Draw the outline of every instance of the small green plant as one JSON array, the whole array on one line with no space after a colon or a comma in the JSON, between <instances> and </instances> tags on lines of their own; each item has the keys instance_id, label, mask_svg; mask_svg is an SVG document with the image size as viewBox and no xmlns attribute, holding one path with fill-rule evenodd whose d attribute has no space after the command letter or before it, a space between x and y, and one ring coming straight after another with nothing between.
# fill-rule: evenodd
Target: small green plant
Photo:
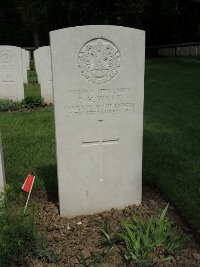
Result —
<instances>
[{"instance_id":1,"label":"small green plant","mask_svg":"<svg viewBox=\"0 0 200 267\"><path fill-rule=\"evenodd\" d=\"M104 238L103 239L101 243L104 246L105 250L106 251L104 251L107 256L109 255L114 247L116 242L117 242L118 238L115 234L112 233L111 228L109 224L106 224L104 228L100 230L103 235Z\"/></svg>"},{"instance_id":2,"label":"small green plant","mask_svg":"<svg viewBox=\"0 0 200 267\"><path fill-rule=\"evenodd\" d=\"M23 99L21 103L22 105L22 106L29 109L42 106L44 105L44 101L43 98L42 98L38 96L27 96L24 100Z\"/></svg>"},{"instance_id":3,"label":"small green plant","mask_svg":"<svg viewBox=\"0 0 200 267\"><path fill-rule=\"evenodd\" d=\"M125 242L126 248L125 259L129 261L131 261L135 260L139 265L140 266L150 266L151 264L148 257L149 252L152 250L153 245L151 244L150 237L150 222L148 222L146 226L140 218L135 216L132 222L130 223L126 221L122 222L122 224L125 229L125 231L116 233L117 238L118 237Z\"/></svg>"},{"instance_id":4,"label":"small green plant","mask_svg":"<svg viewBox=\"0 0 200 267\"><path fill-rule=\"evenodd\" d=\"M155 247L163 247L164 249L164 253L166 254L170 254L174 252L177 249L181 247L183 240L183 239L177 232L176 228L174 227L173 226L173 222L166 218L166 214L168 209L168 204L159 216L152 219L151 226L152 240Z\"/></svg>"},{"instance_id":5,"label":"small green plant","mask_svg":"<svg viewBox=\"0 0 200 267\"><path fill-rule=\"evenodd\" d=\"M21 102L19 101L15 101L8 99L0 99L0 112L2 112L14 110L19 110L21 107Z\"/></svg>"},{"instance_id":6,"label":"small green plant","mask_svg":"<svg viewBox=\"0 0 200 267\"><path fill-rule=\"evenodd\" d=\"M103 230L101 231L105 236L107 241L105 244L109 246L111 250L115 244L121 242L125 244L125 249L124 256L127 261L135 261L138 265L142 267L153 266L158 262L162 261L166 261L172 259L171 253L180 248L182 244L184 239L178 234L176 228L173 227L173 223L166 217L166 215L168 208L168 204L164 209L159 216L155 217L151 216L145 223L139 216L134 216L131 222L125 221L121 223L124 229L123 231L119 231L112 235L107 231Z\"/></svg>"},{"instance_id":7,"label":"small green plant","mask_svg":"<svg viewBox=\"0 0 200 267\"><path fill-rule=\"evenodd\" d=\"M80 257L82 265L85 267L98 267L98 264L96 259L95 258L91 260L86 259L82 253L81 253Z\"/></svg>"},{"instance_id":8,"label":"small green plant","mask_svg":"<svg viewBox=\"0 0 200 267\"><path fill-rule=\"evenodd\" d=\"M57 263L58 261L58 256L51 250L47 248L47 242L45 237L43 236L45 235L37 234L36 239L36 249L30 253L27 257L27 258L31 256L32 255L37 258L41 260L45 261L49 263Z\"/></svg>"},{"instance_id":9,"label":"small green plant","mask_svg":"<svg viewBox=\"0 0 200 267\"><path fill-rule=\"evenodd\" d=\"M24 108L31 109L36 107L40 107L45 106L44 99L38 96L27 96L26 98L20 101L15 101L8 99L0 99L0 112L10 111L24 109Z\"/></svg>"}]
</instances>

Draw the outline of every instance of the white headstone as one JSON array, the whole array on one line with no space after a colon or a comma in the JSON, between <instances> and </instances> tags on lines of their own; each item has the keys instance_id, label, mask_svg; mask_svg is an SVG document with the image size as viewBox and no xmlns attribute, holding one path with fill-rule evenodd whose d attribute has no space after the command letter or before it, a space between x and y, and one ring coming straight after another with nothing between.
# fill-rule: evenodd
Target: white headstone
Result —
<instances>
[{"instance_id":1,"label":"white headstone","mask_svg":"<svg viewBox=\"0 0 200 267\"><path fill-rule=\"evenodd\" d=\"M23 76L22 67L22 53L21 48L13 46L0 46L0 98L8 98L14 100L20 100L24 98Z\"/></svg>"},{"instance_id":2,"label":"white headstone","mask_svg":"<svg viewBox=\"0 0 200 267\"><path fill-rule=\"evenodd\" d=\"M3 155L2 144L1 135L1 131L0 133L0 192L4 191L3 190L4 184L5 179L4 181L4 170Z\"/></svg>"},{"instance_id":3,"label":"white headstone","mask_svg":"<svg viewBox=\"0 0 200 267\"><path fill-rule=\"evenodd\" d=\"M85 26L62 29L50 33L52 60L54 95L58 176L60 209L61 215L70 217L96 213L113 208L122 208L128 205L141 203L142 181L142 150L143 128L143 104L145 35L144 31L124 27L100 25L96 26Z\"/></svg>"},{"instance_id":4,"label":"white headstone","mask_svg":"<svg viewBox=\"0 0 200 267\"><path fill-rule=\"evenodd\" d=\"M30 55L29 51L26 50L26 58L27 66L27 70L30 70Z\"/></svg>"},{"instance_id":5,"label":"white headstone","mask_svg":"<svg viewBox=\"0 0 200 267\"><path fill-rule=\"evenodd\" d=\"M50 47L48 46L43 46L45 47L40 47L37 52L37 63L38 75L40 83L41 91L41 95L46 103L53 103L53 98L52 81L52 77L51 60Z\"/></svg>"},{"instance_id":6,"label":"white headstone","mask_svg":"<svg viewBox=\"0 0 200 267\"><path fill-rule=\"evenodd\" d=\"M33 54L34 54L34 60L35 70L37 75L38 81L38 83L40 83L39 80L39 75L38 71L39 67L39 65L38 67L39 63L38 60L39 62L38 57L38 49L36 49Z\"/></svg>"},{"instance_id":7,"label":"white headstone","mask_svg":"<svg viewBox=\"0 0 200 267\"><path fill-rule=\"evenodd\" d=\"M26 85L28 83L27 68L27 59L26 50L24 49L22 49L22 61L23 75L23 81Z\"/></svg>"}]
</instances>

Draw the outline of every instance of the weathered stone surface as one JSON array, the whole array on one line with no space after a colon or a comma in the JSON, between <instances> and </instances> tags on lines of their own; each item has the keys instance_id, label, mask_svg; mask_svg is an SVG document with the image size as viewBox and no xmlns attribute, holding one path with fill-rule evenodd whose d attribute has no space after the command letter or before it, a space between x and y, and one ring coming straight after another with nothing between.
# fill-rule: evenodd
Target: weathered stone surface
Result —
<instances>
[{"instance_id":1,"label":"weathered stone surface","mask_svg":"<svg viewBox=\"0 0 200 267\"><path fill-rule=\"evenodd\" d=\"M26 58L27 66L27 70L30 70L30 53L27 49L26 52Z\"/></svg>"},{"instance_id":2,"label":"weathered stone surface","mask_svg":"<svg viewBox=\"0 0 200 267\"><path fill-rule=\"evenodd\" d=\"M40 83L41 91L41 95L44 99L46 103L53 103L53 98L52 81L52 77L51 60L50 47L48 46L43 46L45 47L40 47L37 51L36 58L37 64L36 62L37 67L37 71Z\"/></svg>"},{"instance_id":3,"label":"weathered stone surface","mask_svg":"<svg viewBox=\"0 0 200 267\"><path fill-rule=\"evenodd\" d=\"M36 70L38 76L38 80L40 84L41 91L41 95L46 103L53 103L53 96L52 79L51 60L50 46L44 46L39 48L34 52L34 54Z\"/></svg>"},{"instance_id":4,"label":"weathered stone surface","mask_svg":"<svg viewBox=\"0 0 200 267\"><path fill-rule=\"evenodd\" d=\"M54 31L50 33L52 60L54 95L58 173L60 209L61 215L70 217L80 215L96 213L113 208L122 208L131 204L140 204L142 188L142 148L143 126L143 107L145 35L143 31L130 28L113 26L85 26L70 28Z\"/></svg>"},{"instance_id":5,"label":"weathered stone surface","mask_svg":"<svg viewBox=\"0 0 200 267\"><path fill-rule=\"evenodd\" d=\"M26 85L28 83L28 79L27 68L27 57L26 50L24 49L22 49L22 61L23 75L23 81Z\"/></svg>"}]
</instances>

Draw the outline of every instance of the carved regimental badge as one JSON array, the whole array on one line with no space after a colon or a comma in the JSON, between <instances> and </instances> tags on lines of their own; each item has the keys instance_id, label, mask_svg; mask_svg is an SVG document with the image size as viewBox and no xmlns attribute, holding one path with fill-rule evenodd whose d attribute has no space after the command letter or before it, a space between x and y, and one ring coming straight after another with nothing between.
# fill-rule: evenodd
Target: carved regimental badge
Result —
<instances>
[{"instance_id":1,"label":"carved regimental badge","mask_svg":"<svg viewBox=\"0 0 200 267\"><path fill-rule=\"evenodd\" d=\"M83 76L89 81L94 83L98 83L98 84L110 81L118 72L118 69L120 65L120 53L117 47L110 41L102 38L101 38L91 40L85 44L84 44L79 53L78 58L78 66Z\"/></svg>"},{"instance_id":2,"label":"carved regimental badge","mask_svg":"<svg viewBox=\"0 0 200 267\"><path fill-rule=\"evenodd\" d=\"M11 64L13 61L13 53L8 49L4 49L0 51L0 62L6 64Z\"/></svg>"}]
</instances>

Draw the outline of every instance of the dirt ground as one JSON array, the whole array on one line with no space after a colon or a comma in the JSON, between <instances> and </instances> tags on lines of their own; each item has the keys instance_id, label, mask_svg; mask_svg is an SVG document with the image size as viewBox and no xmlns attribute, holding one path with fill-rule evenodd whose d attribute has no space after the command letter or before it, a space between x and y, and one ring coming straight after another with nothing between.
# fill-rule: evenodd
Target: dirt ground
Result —
<instances>
[{"instance_id":1,"label":"dirt ground","mask_svg":"<svg viewBox=\"0 0 200 267\"><path fill-rule=\"evenodd\" d=\"M37 208L38 227L40 231L46 233L48 241L48 248L52 250L58 257L58 261L56 264L44 262L44 261L30 257L26 259L24 266L36 267L39 266L56 266L77 267L81 266L96 267L115 267L138 266L134 263L126 263L119 247L115 247L110 255L107 259L104 253L105 249L102 245L102 234L100 230L109 224L113 232L119 229L122 221L131 218L134 214L141 215L144 219L152 215L158 215L167 204L156 192L149 188L145 187L143 190L143 200L141 206L130 206L122 210L113 209L110 211L90 216L81 216L71 219L60 217L59 214L58 203L55 201L49 200L45 192L33 192L32 198L36 204ZM181 220L172 206L170 206L168 215L175 223L179 232L182 236L191 235L190 240L185 242L184 246L178 251L174 255L173 259L167 262L156 264L156 267L200 267L200 247L196 241L190 230ZM86 261L87 265L82 262L80 255L82 254ZM98 264L94 265L95 259Z\"/></svg>"}]
</instances>

